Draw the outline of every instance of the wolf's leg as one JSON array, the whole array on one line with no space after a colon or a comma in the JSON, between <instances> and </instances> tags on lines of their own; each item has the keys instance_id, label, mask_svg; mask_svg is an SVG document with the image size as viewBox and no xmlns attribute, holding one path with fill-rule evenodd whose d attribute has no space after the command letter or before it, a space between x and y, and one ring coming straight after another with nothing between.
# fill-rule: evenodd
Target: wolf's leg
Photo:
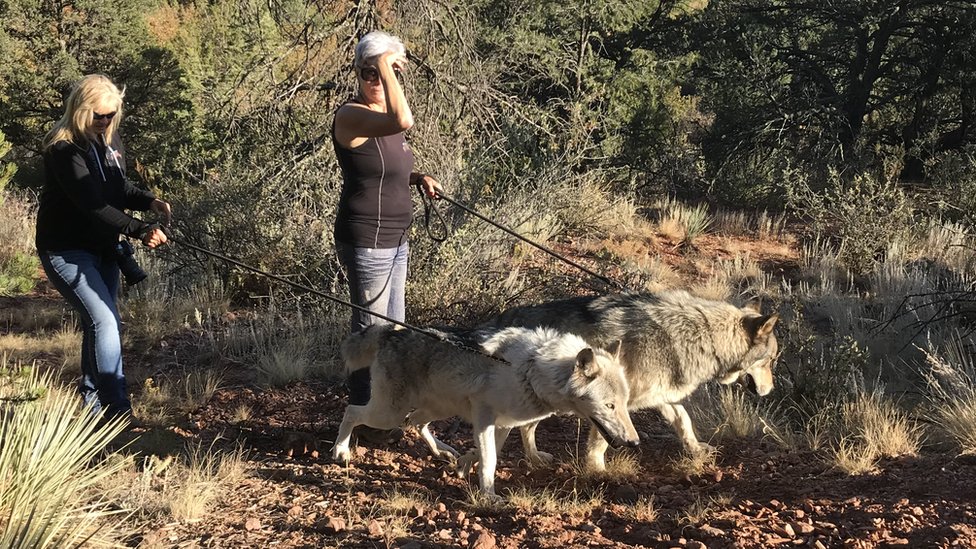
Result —
<instances>
[{"instance_id":1,"label":"wolf's leg","mask_svg":"<svg viewBox=\"0 0 976 549\"><path fill-rule=\"evenodd\" d=\"M606 471L605 454L609 446L607 441L595 426L591 425L588 438L587 447L587 466L590 470L597 471Z\"/></svg>"},{"instance_id":2,"label":"wolf's leg","mask_svg":"<svg viewBox=\"0 0 976 549\"><path fill-rule=\"evenodd\" d=\"M689 415L682 404L669 404L665 403L657 408L667 422L671 423L683 445L686 451L693 453L709 450L710 446L699 442L696 435Z\"/></svg>"},{"instance_id":3,"label":"wolf's leg","mask_svg":"<svg viewBox=\"0 0 976 549\"><path fill-rule=\"evenodd\" d=\"M475 436L475 444L477 452L479 484L484 495L494 500L502 499L495 494L494 484L497 456L495 444L496 431L494 414L489 409L480 409L473 414L473 429Z\"/></svg>"},{"instance_id":4,"label":"wolf's leg","mask_svg":"<svg viewBox=\"0 0 976 549\"><path fill-rule=\"evenodd\" d=\"M429 423L424 423L420 430L423 438L430 448L432 453L436 457L442 457L457 458L459 454L457 450L436 438L431 432L429 428Z\"/></svg>"},{"instance_id":5,"label":"wolf's leg","mask_svg":"<svg viewBox=\"0 0 976 549\"><path fill-rule=\"evenodd\" d=\"M361 406L357 405L348 405L346 409L340 426L332 453L333 460L337 462L348 463L350 460L350 454L349 447L352 430L357 426L362 424L362 418L367 407L366 405Z\"/></svg>"},{"instance_id":6,"label":"wolf's leg","mask_svg":"<svg viewBox=\"0 0 976 549\"><path fill-rule=\"evenodd\" d=\"M520 434L525 456L531 467L547 467L553 462L553 458L552 454L538 451L536 444L535 435L539 422L533 422L520 428Z\"/></svg>"},{"instance_id":7,"label":"wolf's leg","mask_svg":"<svg viewBox=\"0 0 976 549\"><path fill-rule=\"evenodd\" d=\"M478 451L472 450L459 458L456 465L456 473L458 477L463 479L467 476L471 469L478 461ZM500 457L501 452L506 441L512 429L508 427L501 427L495 426L495 448L496 456Z\"/></svg>"}]
</instances>

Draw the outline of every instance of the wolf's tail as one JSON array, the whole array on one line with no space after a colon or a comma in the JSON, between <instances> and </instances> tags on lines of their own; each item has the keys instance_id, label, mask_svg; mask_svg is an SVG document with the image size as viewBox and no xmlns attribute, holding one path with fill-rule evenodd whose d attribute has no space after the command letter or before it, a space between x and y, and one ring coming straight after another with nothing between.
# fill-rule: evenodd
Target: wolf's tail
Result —
<instances>
[{"instance_id":1,"label":"wolf's tail","mask_svg":"<svg viewBox=\"0 0 976 549\"><path fill-rule=\"evenodd\" d=\"M381 339L389 328L382 325L371 325L352 334L345 338L340 347L341 356L345 364L347 372L351 372L369 367L376 357Z\"/></svg>"}]
</instances>

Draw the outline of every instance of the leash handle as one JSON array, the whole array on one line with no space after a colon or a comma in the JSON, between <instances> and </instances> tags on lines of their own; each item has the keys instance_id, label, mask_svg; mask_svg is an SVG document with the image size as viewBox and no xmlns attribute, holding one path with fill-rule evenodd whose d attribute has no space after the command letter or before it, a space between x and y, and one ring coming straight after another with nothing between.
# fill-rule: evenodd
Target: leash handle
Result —
<instances>
[{"instance_id":1,"label":"leash handle","mask_svg":"<svg viewBox=\"0 0 976 549\"><path fill-rule=\"evenodd\" d=\"M528 244L529 244L553 257L582 271L612 287L626 291L628 288L619 283L580 264L552 250L521 235L515 231L505 226L498 223L444 194L439 192L438 196L444 200L487 223L488 223Z\"/></svg>"},{"instance_id":2,"label":"leash handle","mask_svg":"<svg viewBox=\"0 0 976 549\"><path fill-rule=\"evenodd\" d=\"M421 198L421 202L424 209L424 222L425 230L429 238L435 242L440 243L444 242L448 238L449 229L440 210L436 206L432 197L427 194L423 189L422 185L419 180L415 185ZM435 215L438 223L441 227L442 231L438 236L434 234L431 227L431 214L432 210Z\"/></svg>"}]
</instances>

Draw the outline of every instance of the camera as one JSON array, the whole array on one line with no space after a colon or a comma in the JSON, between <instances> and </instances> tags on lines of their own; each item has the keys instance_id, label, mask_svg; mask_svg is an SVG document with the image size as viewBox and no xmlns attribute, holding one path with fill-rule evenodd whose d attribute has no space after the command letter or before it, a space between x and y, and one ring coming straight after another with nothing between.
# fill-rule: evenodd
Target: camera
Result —
<instances>
[{"instance_id":1,"label":"camera","mask_svg":"<svg viewBox=\"0 0 976 549\"><path fill-rule=\"evenodd\" d=\"M120 240L116 247L116 258L121 272L125 280L128 285L134 285L147 278L148 274L139 266L134 257L134 251L132 245L126 240Z\"/></svg>"}]
</instances>

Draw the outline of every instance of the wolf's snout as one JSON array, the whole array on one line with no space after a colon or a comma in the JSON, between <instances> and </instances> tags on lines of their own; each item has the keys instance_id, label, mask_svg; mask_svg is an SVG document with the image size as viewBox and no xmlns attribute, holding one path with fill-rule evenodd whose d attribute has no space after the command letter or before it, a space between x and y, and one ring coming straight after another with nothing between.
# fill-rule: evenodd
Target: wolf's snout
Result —
<instances>
[{"instance_id":1,"label":"wolf's snout","mask_svg":"<svg viewBox=\"0 0 976 549\"><path fill-rule=\"evenodd\" d=\"M758 388L755 379L752 375L747 373L748 374L744 374L742 382L745 387L751 394L755 395L759 395Z\"/></svg>"},{"instance_id":2,"label":"wolf's snout","mask_svg":"<svg viewBox=\"0 0 976 549\"><path fill-rule=\"evenodd\" d=\"M634 438L626 441L626 445L629 447L634 448L638 447L640 442L638 438Z\"/></svg>"}]
</instances>

